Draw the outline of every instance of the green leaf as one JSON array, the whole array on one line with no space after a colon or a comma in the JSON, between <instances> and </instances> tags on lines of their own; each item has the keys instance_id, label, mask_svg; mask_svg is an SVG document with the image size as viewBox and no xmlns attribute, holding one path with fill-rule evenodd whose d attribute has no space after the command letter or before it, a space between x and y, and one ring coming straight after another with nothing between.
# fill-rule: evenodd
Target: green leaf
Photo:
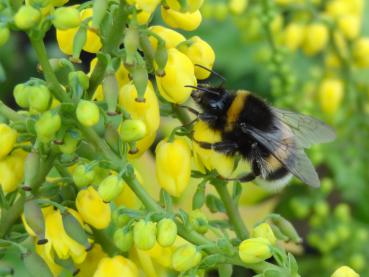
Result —
<instances>
[{"instance_id":1,"label":"green leaf","mask_svg":"<svg viewBox=\"0 0 369 277\"><path fill-rule=\"evenodd\" d=\"M187 213L182 209L179 209L178 215L181 219L184 225L187 226L188 226L189 222L189 217Z\"/></svg>"},{"instance_id":2,"label":"green leaf","mask_svg":"<svg viewBox=\"0 0 369 277\"><path fill-rule=\"evenodd\" d=\"M224 212L226 211L223 203L219 198L212 194L208 194L206 198L206 204L209 209L212 213L220 212Z\"/></svg>"},{"instance_id":3,"label":"green leaf","mask_svg":"<svg viewBox=\"0 0 369 277\"><path fill-rule=\"evenodd\" d=\"M160 202L162 205L167 211L171 211L173 208L173 202L172 198L168 192L163 189L161 189L160 192Z\"/></svg>"},{"instance_id":4,"label":"green leaf","mask_svg":"<svg viewBox=\"0 0 369 277\"><path fill-rule=\"evenodd\" d=\"M286 264L287 258L285 250L278 247L272 247L272 251L274 259L276 260L277 264L281 266L285 266Z\"/></svg>"},{"instance_id":5,"label":"green leaf","mask_svg":"<svg viewBox=\"0 0 369 277\"><path fill-rule=\"evenodd\" d=\"M193 210L198 209L200 209L204 204L206 200L205 191L207 180L202 180L204 181L200 182L194 195L192 203L192 208Z\"/></svg>"},{"instance_id":6,"label":"green leaf","mask_svg":"<svg viewBox=\"0 0 369 277\"><path fill-rule=\"evenodd\" d=\"M53 275L51 271L46 263L39 255L32 251L30 251L22 255L23 262L29 274L34 277L53 277Z\"/></svg>"},{"instance_id":7,"label":"green leaf","mask_svg":"<svg viewBox=\"0 0 369 277\"><path fill-rule=\"evenodd\" d=\"M262 276L265 277L287 277L283 272L276 270L272 269L268 269L264 271Z\"/></svg>"},{"instance_id":8,"label":"green leaf","mask_svg":"<svg viewBox=\"0 0 369 277\"><path fill-rule=\"evenodd\" d=\"M289 270L291 273L291 275L297 274L298 272L298 265L296 260L294 256L290 253L288 253L287 262L288 260L288 265L287 265Z\"/></svg>"},{"instance_id":9,"label":"green leaf","mask_svg":"<svg viewBox=\"0 0 369 277\"><path fill-rule=\"evenodd\" d=\"M240 182L236 181L237 182L234 182L233 188L232 197L236 204L237 203L238 203L240 196L242 192L242 186Z\"/></svg>"}]
</instances>

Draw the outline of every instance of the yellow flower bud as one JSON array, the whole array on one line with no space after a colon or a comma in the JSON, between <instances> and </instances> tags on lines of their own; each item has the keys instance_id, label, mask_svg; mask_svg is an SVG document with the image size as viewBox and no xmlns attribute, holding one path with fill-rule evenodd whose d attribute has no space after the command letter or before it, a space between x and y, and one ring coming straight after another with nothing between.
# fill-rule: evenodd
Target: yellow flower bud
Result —
<instances>
[{"instance_id":1,"label":"yellow flower bud","mask_svg":"<svg viewBox=\"0 0 369 277\"><path fill-rule=\"evenodd\" d=\"M169 7L170 8L178 12L190 12L192 13L200 9L204 1L205 0L189 0L185 1L186 5L187 6L181 6L181 1L177 0L167 0L166 3Z\"/></svg>"},{"instance_id":2,"label":"yellow flower bud","mask_svg":"<svg viewBox=\"0 0 369 277\"><path fill-rule=\"evenodd\" d=\"M233 14L238 15L242 14L246 9L248 5L248 0L230 0L229 5L229 9Z\"/></svg>"},{"instance_id":3,"label":"yellow flower bud","mask_svg":"<svg viewBox=\"0 0 369 277\"><path fill-rule=\"evenodd\" d=\"M181 272L186 271L194 267L200 263L202 257L201 253L197 250L195 246L191 244L186 244L176 249L172 257L172 267L177 271Z\"/></svg>"},{"instance_id":4,"label":"yellow flower bud","mask_svg":"<svg viewBox=\"0 0 369 277\"><path fill-rule=\"evenodd\" d=\"M19 106L22 108L28 108L29 106L29 96L28 91L29 93L29 87L23 83L17 84L14 88L13 94L16 102L18 106Z\"/></svg>"},{"instance_id":5,"label":"yellow flower bud","mask_svg":"<svg viewBox=\"0 0 369 277\"><path fill-rule=\"evenodd\" d=\"M285 28L284 35L284 43L288 49L289 48L292 52L298 49L303 41L304 28L301 24L291 23Z\"/></svg>"},{"instance_id":6,"label":"yellow flower bud","mask_svg":"<svg viewBox=\"0 0 369 277\"><path fill-rule=\"evenodd\" d=\"M170 102L179 104L184 102L190 97L192 90L191 88L185 87L186 85L197 86L197 81L195 75L195 71L194 66L189 58L175 48L170 48L172 49L168 49L168 60L166 65L164 69L166 75L162 76L156 76L156 80L158 88L160 93L166 100Z\"/></svg>"},{"instance_id":7,"label":"yellow flower bud","mask_svg":"<svg viewBox=\"0 0 369 277\"><path fill-rule=\"evenodd\" d=\"M43 113L39 119L37 121L35 125L35 129L37 134L37 138L42 142L47 143L51 141L54 137L57 131L60 129L61 125L61 118L58 113L48 111L44 113Z\"/></svg>"},{"instance_id":8,"label":"yellow flower bud","mask_svg":"<svg viewBox=\"0 0 369 277\"><path fill-rule=\"evenodd\" d=\"M0 123L0 146L1 144L0 151L0 159L4 158L7 154L8 155L13 148L16 142L17 136L17 132L13 129L7 125L3 123Z\"/></svg>"},{"instance_id":9,"label":"yellow flower bud","mask_svg":"<svg viewBox=\"0 0 369 277\"><path fill-rule=\"evenodd\" d=\"M119 129L119 134L122 140L126 142L131 142L139 140L143 138L144 138L147 133L146 127L145 123L141 120L127 119L129 120L125 120L120 124Z\"/></svg>"},{"instance_id":10,"label":"yellow flower bud","mask_svg":"<svg viewBox=\"0 0 369 277\"><path fill-rule=\"evenodd\" d=\"M51 100L51 95L49 89L44 85L37 85L35 86L29 86L27 89L29 106L31 111L37 112L41 112L45 111L49 108Z\"/></svg>"},{"instance_id":11,"label":"yellow flower bud","mask_svg":"<svg viewBox=\"0 0 369 277\"><path fill-rule=\"evenodd\" d=\"M362 38L361 38L356 41L355 42L353 46L353 55L354 61L357 66L361 68L368 68L369 66L369 39L368 37L364 37Z\"/></svg>"},{"instance_id":12,"label":"yellow flower bud","mask_svg":"<svg viewBox=\"0 0 369 277\"><path fill-rule=\"evenodd\" d=\"M177 236L177 226L175 222L171 219L167 218L163 218L165 219L160 220L157 226L157 240L161 247L168 247L172 245L175 241Z\"/></svg>"},{"instance_id":13,"label":"yellow flower bud","mask_svg":"<svg viewBox=\"0 0 369 277\"><path fill-rule=\"evenodd\" d=\"M350 15L346 15L344 16L339 18L338 23L338 27L339 29L345 37L351 40L356 38L359 34L361 25L360 19L358 16Z\"/></svg>"},{"instance_id":14,"label":"yellow flower bud","mask_svg":"<svg viewBox=\"0 0 369 277\"><path fill-rule=\"evenodd\" d=\"M84 221L93 227L97 229L102 229L106 228L109 224L111 220L111 210L110 205L104 202L98 193L94 188L90 186L86 189L79 191L79 192L76 198L76 206L80 214Z\"/></svg>"},{"instance_id":15,"label":"yellow flower bud","mask_svg":"<svg viewBox=\"0 0 369 277\"><path fill-rule=\"evenodd\" d=\"M215 59L215 54L211 46L199 37L198 36L194 36L186 42L182 44L178 47L180 51L186 55L192 62L195 65L197 64L205 67L209 69L212 69ZM210 72L202 68L195 66L195 73L196 78L202 80L208 78L210 74Z\"/></svg>"},{"instance_id":16,"label":"yellow flower bud","mask_svg":"<svg viewBox=\"0 0 369 277\"><path fill-rule=\"evenodd\" d=\"M170 9L166 9L163 7L161 7L161 14L163 19L166 24L173 28L177 28L182 29L188 31L192 31L196 29L200 24L202 20L202 17L200 11L198 10L192 13L189 12L185 13L178 12L174 10Z\"/></svg>"},{"instance_id":17,"label":"yellow flower bud","mask_svg":"<svg viewBox=\"0 0 369 277\"><path fill-rule=\"evenodd\" d=\"M58 44L60 49L64 54L71 55L73 54L73 44L74 38L79 28L72 28L64 30L56 29L56 36ZM88 29L86 35L86 41L82 49L90 53L97 53L101 49L102 45L100 37L94 32ZM81 10L80 15L81 21L86 19L92 17L92 12L93 14L92 8ZM89 25L92 23L90 20Z\"/></svg>"},{"instance_id":18,"label":"yellow flower bud","mask_svg":"<svg viewBox=\"0 0 369 277\"><path fill-rule=\"evenodd\" d=\"M330 276L333 277L360 277L360 275L352 269L350 267L346 266L341 266Z\"/></svg>"},{"instance_id":19,"label":"yellow flower bud","mask_svg":"<svg viewBox=\"0 0 369 277\"><path fill-rule=\"evenodd\" d=\"M83 125L89 127L96 125L99 121L100 117L100 114L98 106L93 102L85 100L81 100L78 104L76 111L76 115L79 122Z\"/></svg>"},{"instance_id":20,"label":"yellow flower bud","mask_svg":"<svg viewBox=\"0 0 369 277\"><path fill-rule=\"evenodd\" d=\"M328 42L329 37L329 33L327 28L324 24L320 23L314 23L307 26L306 25L303 45L303 50L305 54L310 55L314 55L318 53L323 50L326 46Z\"/></svg>"},{"instance_id":21,"label":"yellow flower bud","mask_svg":"<svg viewBox=\"0 0 369 277\"><path fill-rule=\"evenodd\" d=\"M166 190L170 194L176 197L179 197L187 187L189 183L191 172L191 151L188 145L186 140L182 138L176 138L171 142L163 140L157 145L156 152L156 173L160 186Z\"/></svg>"},{"instance_id":22,"label":"yellow flower bud","mask_svg":"<svg viewBox=\"0 0 369 277\"><path fill-rule=\"evenodd\" d=\"M199 170L205 171L203 169L211 170L216 169L221 175L226 177L231 175L233 171L234 165L234 159L221 153L211 150L202 148L195 142L193 142L194 158L196 164ZM194 138L198 141L203 141L211 143L220 142L222 138L220 133L209 128L207 124L199 120L194 126Z\"/></svg>"},{"instance_id":23,"label":"yellow flower bud","mask_svg":"<svg viewBox=\"0 0 369 277\"><path fill-rule=\"evenodd\" d=\"M258 225L252 230L252 234L251 237L256 238L263 238L267 239L273 246L275 244L277 239L276 238L269 224L267 223L263 223Z\"/></svg>"},{"instance_id":24,"label":"yellow flower bud","mask_svg":"<svg viewBox=\"0 0 369 277\"><path fill-rule=\"evenodd\" d=\"M339 108L343 98L344 94L344 86L342 81L338 79L331 78L327 78L321 82L319 89L319 98L320 104L322 111L329 115L331 115L335 114L338 109Z\"/></svg>"},{"instance_id":25,"label":"yellow flower bud","mask_svg":"<svg viewBox=\"0 0 369 277\"><path fill-rule=\"evenodd\" d=\"M125 228L121 228L117 230L116 230L113 237L114 242L117 247L120 250L124 252L128 252L131 248L133 244L133 233L131 229Z\"/></svg>"},{"instance_id":26,"label":"yellow flower bud","mask_svg":"<svg viewBox=\"0 0 369 277\"><path fill-rule=\"evenodd\" d=\"M10 32L8 28L3 26L0 26L0 47L2 47L8 40L10 36Z\"/></svg>"},{"instance_id":27,"label":"yellow flower bud","mask_svg":"<svg viewBox=\"0 0 369 277\"><path fill-rule=\"evenodd\" d=\"M111 201L119 195L123 188L124 183L122 179L117 176L111 175L107 177L99 184L98 191L98 192L102 199L106 202L110 202Z\"/></svg>"},{"instance_id":28,"label":"yellow flower bud","mask_svg":"<svg viewBox=\"0 0 369 277\"><path fill-rule=\"evenodd\" d=\"M81 19L79 11L74 7L62 7L57 9L56 9L54 13L53 14L54 18L53 19L53 25L54 25L56 29L64 30L77 27L81 24Z\"/></svg>"},{"instance_id":29,"label":"yellow flower bud","mask_svg":"<svg viewBox=\"0 0 369 277\"><path fill-rule=\"evenodd\" d=\"M70 130L68 131L67 131L63 139L63 144L59 145L58 146L61 152L67 154L71 154L75 152L78 146L78 144L80 141L80 133L76 130Z\"/></svg>"},{"instance_id":30,"label":"yellow flower bud","mask_svg":"<svg viewBox=\"0 0 369 277\"><path fill-rule=\"evenodd\" d=\"M165 42L165 46L167 49L171 48L175 48L177 45L185 40L185 37L181 34L169 28L164 27L159 25L155 25L150 27L149 30L154 33L161 37ZM150 35L149 40L153 48L156 49L158 43L156 38Z\"/></svg>"},{"instance_id":31,"label":"yellow flower bud","mask_svg":"<svg viewBox=\"0 0 369 277\"><path fill-rule=\"evenodd\" d=\"M244 240L240 245L239 248L239 255L241 259L243 262L251 264L260 262L265 260L271 257L272 255L270 242L267 239L263 238L252 238Z\"/></svg>"},{"instance_id":32,"label":"yellow flower bud","mask_svg":"<svg viewBox=\"0 0 369 277\"><path fill-rule=\"evenodd\" d=\"M147 150L151 145L153 143L156 136L156 131L158 130L160 122L160 116L158 100L152 85L149 80L145 93L145 102L138 102L134 100L137 98L137 91L135 87L132 82L125 85L120 89L119 98L119 105L127 111L131 115L132 119L138 120L142 120L145 124L146 128L146 134L143 139L137 141L137 147L139 151L138 153L134 155L135 157L139 156Z\"/></svg>"},{"instance_id":33,"label":"yellow flower bud","mask_svg":"<svg viewBox=\"0 0 369 277\"><path fill-rule=\"evenodd\" d=\"M15 15L14 18L15 25L20 29L25 30L27 30L33 27L39 22L41 15L40 11L36 9L29 5L24 5L26 6L21 6Z\"/></svg>"},{"instance_id":34,"label":"yellow flower bud","mask_svg":"<svg viewBox=\"0 0 369 277\"><path fill-rule=\"evenodd\" d=\"M108 277L113 276L136 277L140 276L136 265L130 260L121 256L117 256L110 258L111 257L106 257L100 260L96 271L93 276L94 277Z\"/></svg>"},{"instance_id":35,"label":"yellow flower bud","mask_svg":"<svg viewBox=\"0 0 369 277\"><path fill-rule=\"evenodd\" d=\"M134 242L137 248L143 250L148 250L154 247L154 246L156 242L156 223L150 221L140 220L139 221L135 223L133 232L134 238Z\"/></svg>"},{"instance_id":36,"label":"yellow flower bud","mask_svg":"<svg viewBox=\"0 0 369 277\"><path fill-rule=\"evenodd\" d=\"M93 169L88 170L85 165L78 165L74 170L72 176L73 180L77 187L82 188L82 187L90 185L93 181L95 177L95 173Z\"/></svg>"}]
</instances>

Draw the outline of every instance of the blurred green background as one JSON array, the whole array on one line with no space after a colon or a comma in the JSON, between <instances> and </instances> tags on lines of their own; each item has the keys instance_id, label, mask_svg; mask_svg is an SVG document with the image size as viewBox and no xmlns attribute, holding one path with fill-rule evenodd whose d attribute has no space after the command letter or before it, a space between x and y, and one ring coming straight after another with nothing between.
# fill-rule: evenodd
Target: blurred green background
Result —
<instances>
[{"instance_id":1,"label":"blurred green background","mask_svg":"<svg viewBox=\"0 0 369 277\"><path fill-rule=\"evenodd\" d=\"M329 49L315 56L306 56L299 50L293 53L288 51L281 63L287 67L294 81L290 89L276 92L273 84L275 79L270 46L265 33L260 26L255 26L250 18L253 16L251 8L240 15L233 15L227 9L227 2L207 0L203 9L204 20L200 28L193 32L185 33L186 37L198 35L212 46L216 54L216 63L214 69L225 77L227 81L225 86L230 89L248 89L267 99L276 106L310 114L331 124L337 131L337 140L331 144L314 147L309 153L323 180L321 190L314 190L301 185L289 186L278 200L277 211L292 220L304 237L304 251L298 250L296 256L299 262L302 276L328 276L337 266L348 264L364 275L369 277L369 267L366 262L369 258L369 237L368 233L369 215L369 69L353 70L353 84L351 93L357 95L360 104L354 106L345 90L344 99L336 114L328 116L321 111L317 91L321 80L326 74L324 63L324 56ZM41 75L37 71L37 60L24 33L13 32L10 41L0 49L0 99L15 108L12 91L16 84ZM55 39L55 35L52 30L47 37L47 41L49 56L54 58L63 56L58 49ZM369 36L369 0L365 0L361 36ZM283 11L284 25L288 22L290 14ZM85 53L83 58L85 66L92 57ZM160 24L160 16L156 15L153 22ZM249 7L258 5L257 1L250 1ZM18 271L16 276L26 276L24 272Z\"/></svg>"}]
</instances>

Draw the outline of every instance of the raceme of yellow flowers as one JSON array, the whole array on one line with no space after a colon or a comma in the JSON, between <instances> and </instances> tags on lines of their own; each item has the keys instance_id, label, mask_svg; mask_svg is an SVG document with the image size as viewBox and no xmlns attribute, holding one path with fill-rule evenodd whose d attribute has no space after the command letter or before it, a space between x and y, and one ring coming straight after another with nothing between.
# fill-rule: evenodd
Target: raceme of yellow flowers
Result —
<instances>
[{"instance_id":1,"label":"raceme of yellow flowers","mask_svg":"<svg viewBox=\"0 0 369 277\"><path fill-rule=\"evenodd\" d=\"M0 125L0 188L6 205L16 207L15 211L2 208L1 219L12 223L21 217L24 228L34 243L10 241L12 226L0 226L1 239L5 238L20 249L25 265L33 276L41 272L46 276L58 276L67 272L81 276L159 276L160 272L174 271L193 276L202 276L203 270L231 260L236 264L242 263L249 268L272 257L280 247L276 241L302 242L291 223L276 215L253 227L250 237L244 234L231 242L227 236L214 243L205 235L214 228L200 208L205 203L199 191L195 208L190 212L174 213L172 199L181 197L188 187L193 169L204 175L215 170L222 176L231 176L236 162L226 155L203 148L183 135L184 127L175 128L169 136L158 143L155 150L155 171L163 199L160 206L146 191L139 173L130 162L143 155L154 143L160 126L161 106L166 105L174 111L191 97L192 88L200 81L208 78L215 61L215 54L211 46L197 35L186 38L180 31L193 31L201 24L203 0L168 0L164 2L153 0L96 0L74 6L66 0L27 0L10 7L0 6L0 15L6 17L6 24L0 21L0 46L5 44L13 31L24 31L29 37L40 63L40 70L46 79L32 78L14 87L13 94L20 111L11 110L0 101L0 114L6 118ZM306 54L312 55L324 51L330 32L320 21L303 26L293 22L285 29L285 43L292 51L301 47ZM346 19L333 5L325 12L337 22L340 32L338 36L355 43L352 52L358 67L369 67L367 38L358 38L361 8L348 5L351 14ZM322 81L320 92L322 109L333 115L343 98L343 86L340 80L330 77ZM56 31L56 39L60 49L69 59L49 59L43 41L44 34L53 26ZM197 140L213 143L221 141L221 134L213 131L200 120L194 126L192 135ZM97 56L90 62L88 73L77 69L82 50ZM241 14L247 7L247 1L231 0L230 9L236 14ZM298 277L297 265L286 268L279 264L279 273ZM343 266L331 276L356 276L354 270ZM157 9L166 26L148 25ZM131 207L126 195L139 198L139 207ZM262 263L262 271L276 268L267 263ZM19 213L15 219L6 212ZM276 1L283 6L292 1ZM302 27L306 33L301 37Z\"/></svg>"}]
</instances>

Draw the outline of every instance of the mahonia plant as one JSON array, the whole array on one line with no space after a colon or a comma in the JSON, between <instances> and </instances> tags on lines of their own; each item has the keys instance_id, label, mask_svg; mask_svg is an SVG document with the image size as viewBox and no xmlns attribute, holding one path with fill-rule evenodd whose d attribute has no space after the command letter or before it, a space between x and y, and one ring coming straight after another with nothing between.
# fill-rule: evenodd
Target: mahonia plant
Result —
<instances>
[{"instance_id":1,"label":"mahonia plant","mask_svg":"<svg viewBox=\"0 0 369 277\"><path fill-rule=\"evenodd\" d=\"M291 223L278 214L269 214L249 230L240 215L238 201L242 188L241 184L235 183L231 194L227 183L218 176L229 176L235 168L235 160L223 154L202 148L190 140L191 136L201 141L216 142L221 139L220 134L212 131L202 122L198 122L191 128L189 116L178 106L190 98L192 87L208 78L215 61L215 54L211 46L198 36L186 37L173 29L193 31L200 25L202 0L93 0L74 5L65 0L0 0L0 45L5 44L12 32L21 31L27 35L37 57L42 78L31 77L28 81L15 85L13 93L19 111L13 110L0 101L0 201L1 205L0 236L1 256L15 248L19 251L24 265L31 276L58 276L65 274L83 276L156 276L170 272L182 276L203 276L216 269L222 277L231 276L234 266L251 270L255 276L299 276L296 258L285 249L286 242L298 245L302 240ZM159 195L150 193L150 181L141 176L136 164L137 159L153 145L159 128L161 116L173 117L182 121L156 146L155 164L157 179L161 189ZM310 38L304 45L304 51L308 54L318 53L324 46L329 32L322 23L313 23L307 27ZM48 56L44 41L46 32L54 28L59 49L69 58L53 58ZM191 177L199 182L192 199L192 209L180 209L174 201L184 194ZM290 48L297 48L300 44L298 25L287 26L287 42ZM325 80L322 85L322 95L342 90L336 80ZM356 21L351 17L338 22L348 38L356 36L351 30ZM80 67L82 50L94 55L87 73ZM236 14L246 9L246 0L231 0L229 8ZM357 58L363 66L369 62L360 55L360 49L368 47L366 40L357 42ZM332 276L359 276L347 266L338 269ZM150 25L153 14L160 10L164 25ZM0 263L0 274L12 274L15 270L5 263ZM214 219L205 210L205 205L214 213L226 213L225 219ZM269 28L270 15L259 20ZM208 192L211 185L218 194ZM268 7L267 0L260 9Z\"/></svg>"}]
</instances>

